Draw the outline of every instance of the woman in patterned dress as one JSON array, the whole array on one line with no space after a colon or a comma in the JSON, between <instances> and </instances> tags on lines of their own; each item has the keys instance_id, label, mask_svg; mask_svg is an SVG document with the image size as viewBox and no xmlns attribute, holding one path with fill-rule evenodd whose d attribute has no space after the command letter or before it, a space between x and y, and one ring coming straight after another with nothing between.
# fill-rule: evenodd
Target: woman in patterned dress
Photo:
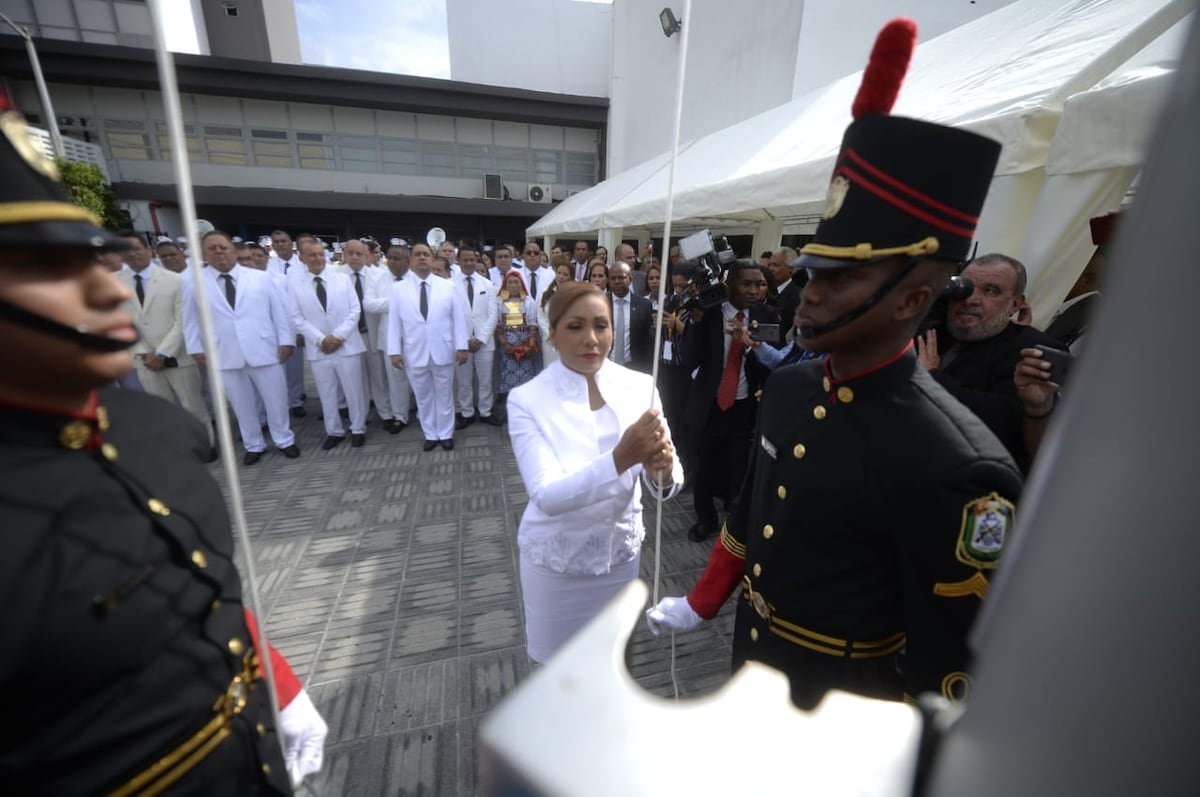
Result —
<instances>
[{"instance_id":1,"label":"woman in patterned dress","mask_svg":"<svg viewBox=\"0 0 1200 797\"><path fill-rule=\"evenodd\" d=\"M538 332L537 321L538 308L536 302L529 296L522 278L514 268L507 272L502 289L499 293L500 315L495 334L501 353L500 376L498 394L505 395L512 389L532 379L537 373Z\"/></svg>"}]
</instances>

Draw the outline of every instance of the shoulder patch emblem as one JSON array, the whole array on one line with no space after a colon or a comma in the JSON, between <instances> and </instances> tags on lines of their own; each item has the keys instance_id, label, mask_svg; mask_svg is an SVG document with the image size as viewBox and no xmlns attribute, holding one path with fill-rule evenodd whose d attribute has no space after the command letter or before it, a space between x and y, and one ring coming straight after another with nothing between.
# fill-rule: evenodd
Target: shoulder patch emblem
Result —
<instances>
[{"instance_id":1,"label":"shoulder patch emblem","mask_svg":"<svg viewBox=\"0 0 1200 797\"><path fill-rule=\"evenodd\" d=\"M1015 508L1013 503L993 492L987 496L972 500L963 507L962 522L956 550L956 557L962 563L982 569L991 569L995 567L1007 537L1011 531L1015 517Z\"/></svg>"}]
</instances>

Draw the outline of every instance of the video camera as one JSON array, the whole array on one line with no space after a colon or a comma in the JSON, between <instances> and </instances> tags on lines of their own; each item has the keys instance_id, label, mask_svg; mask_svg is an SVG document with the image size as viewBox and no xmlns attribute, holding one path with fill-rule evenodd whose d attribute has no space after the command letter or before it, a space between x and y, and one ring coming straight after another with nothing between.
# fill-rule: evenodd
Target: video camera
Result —
<instances>
[{"instance_id":1,"label":"video camera","mask_svg":"<svg viewBox=\"0 0 1200 797\"><path fill-rule=\"evenodd\" d=\"M948 314L948 306L951 301L963 300L971 296L974 291L974 283L967 277L957 275L950 278L931 308L918 330L918 335L922 336L931 329L942 331L945 327Z\"/></svg>"},{"instance_id":2,"label":"video camera","mask_svg":"<svg viewBox=\"0 0 1200 797\"><path fill-rule=\"evenodd\" d=\"M684 261L677 267L677 271L691 279L698 289L698 302L701 308L707 309L718 306L728 299L728 290L721 278L725 268L736 260L736 255L725 236L713 237L707 228L679 240L680 254Z\"/></svg>"}]
</instances>

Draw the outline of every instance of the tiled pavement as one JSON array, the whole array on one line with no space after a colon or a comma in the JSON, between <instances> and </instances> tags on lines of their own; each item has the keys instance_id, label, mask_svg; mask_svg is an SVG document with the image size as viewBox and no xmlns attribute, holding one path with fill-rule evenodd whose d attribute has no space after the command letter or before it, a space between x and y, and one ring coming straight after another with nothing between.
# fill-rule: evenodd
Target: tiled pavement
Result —
<instances>
[{"instance_id":1,"label":"tiled pavement","mask_svg":"<svg viewBox=\"0 0 1200 797\"><path fill-rule=\"evenodd\" d=\"M476 732L486 713L529 672L517 573L516 529L527 500L504 429L476 424L456 434L456 450L425 453L416 423L397 436L387 435L372 418L365 447L353 449L346 443L327 453L319 449L325 433L310 404L309 417L292 423L304 455L293 462L271 451L259 464L240 472L268 633L295 668L330 727L323 773L311 783L311 792L326 797L417 795L448 797L477 793ZM732 600L714 622L676 639L676 671L682 697L714 690L728 678ZM710 548L685 539L691 519L689 494L664 506L661 595L682 594L702 571ZM627 655L632 675L649 691L670 697L669 641L654 638L639 624ZM654 555L652 510L642 560L642 578L651 583Z\"/></svg>"}]
</instances>

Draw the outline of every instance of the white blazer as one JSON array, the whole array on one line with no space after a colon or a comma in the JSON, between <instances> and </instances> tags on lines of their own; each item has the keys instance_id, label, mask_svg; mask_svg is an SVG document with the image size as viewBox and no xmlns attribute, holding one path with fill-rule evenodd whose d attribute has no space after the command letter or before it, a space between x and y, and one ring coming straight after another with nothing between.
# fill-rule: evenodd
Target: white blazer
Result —
<instances>
[{"instance_id":1,"label":"white blazer","mask_svg":"<svg viewBox=\"0 0 1200 797\"><path fill-rule=\"evenodd\" d=\"M469 331L468 337L477 339L482 343L481 351L493 351L495 347L494 333L499 317L499 304L497 300L497 292L490 279L476 273L471 275L474 297L473 304L467 297L467 276L455 283L465 307Z\"/></svg>"},{"instance_id":2,"label":"white blazer","mask_svg":"<svg viewBox=\"0 0 1200 797\"><path fill-rule=\"evenodd\" d=\"M133 320L140 333L140 339L131 350L136 354L154 353L176 358L180 367L191 366L194 362L185 351L183 331L183 281L180 275L153 264L141 272L143 277L144 305L138 301L134 287L134 272L130 269L123 269L115 275L130 291L133 297L122 306Z\"/></svg>"},{"instance_id":3,"label":"white blazer","mask_svg":"<svg viewBox=\"0 0 1200 797\"><path fill-rule=\"evenodd\" d=\"M361 270L363 286L363 297L362 308L366 315L367 331L364 342L368 351L382 351L386 344L384 331L388 309L388 300L391 285L394 279L389 269L365 265ZM347 265L338 267L349 279L353 291L354 285L354 270Z\"/></svg>"},{"instance_id":4,"label":"white blazer","mask_svg":"<svg viewBox=\"0 0 1200 797\"><path fill-rule=\"evenodd\" d=\"M639 464L618 475L611 448L601 451L594 412L590 409L585 378L555 361L530 381L510 391L508 402L508 427L513 450L529 499L518 532L518 548L535 564L560 573L601 574L632 560L639 552L644 533L640 509L640 475L655 495L659 494ZM615 412L621 433L638 420L650 405L661 408L661 401L650 376L606 360L596 375L597 386L606 404ZM663 499L675 496L683 484L683 471L678 457L672 467L673 484Z\"/></svg>"},{"instance_id":5,"label":"white blazer","mask_svg":"<svg viewBox=\"0 0 1200 797\"><path fill-rule=\"evenodd\" d=\"M390 357L399 354L403 355L406 367L424 367L430 365L454 365L456 351L467 351L468 327L464 306L466 301L460 301L453 281L430 275L425 281L428 286L428 316L423 318L419 311L419 303L421 280L411 271L403 280L393 282L389 299L386 354Z\"/></svg>"},{"instance_id":6,"label":"white blazer","mask_svg":"<svg viewBox=\"0 0 1200 797\"><path fill-rule=\"evenodd\" d=\"M218 280L219 271L206 265L202 274L215 330L220 368L229 370L250 366L258 367L279 363L278 348L284 345L294 346L295 341L286 299L277 288L270 274L238 265L229 272L235 281L235 308L230 308L226 298L224 280ZM194 291L189 280L184 280L184 335L188 354L205 353Z\"/></svg>"},{"instance_id":7,"label":"white blazer","mask_svg":"<svg viewBox=\"0 0 1200 797\"><path fill-rule=\"evenodd\" d=\"M544 290L554 283L556 275L555 269L548 266L541 266L536 269L537 279L537 294L533 296L532 281L533 272L523 266L518 270L524 282L526 290L535 301L540 302Z\"/></svg>"},{"instance_id":8,"label":"white blazer","mask_svg":"<svg viewBox=\"0 0 1200 797\"><path fill-rule=\"evenodd\" d=\"M360 314L359 304L351 279L327 265L319 275L314 275L305 268L305 275L287 280L294 326L310 345L305 345L306 359L314 361L359 355L367 349L357 327ZM330 335L343 339L344 344L331 354L324 353L319 346L321 340ZM316 293L315 277L323 279L326 295L326 307L322 308Z\"/></svg>"}]
</instances>

